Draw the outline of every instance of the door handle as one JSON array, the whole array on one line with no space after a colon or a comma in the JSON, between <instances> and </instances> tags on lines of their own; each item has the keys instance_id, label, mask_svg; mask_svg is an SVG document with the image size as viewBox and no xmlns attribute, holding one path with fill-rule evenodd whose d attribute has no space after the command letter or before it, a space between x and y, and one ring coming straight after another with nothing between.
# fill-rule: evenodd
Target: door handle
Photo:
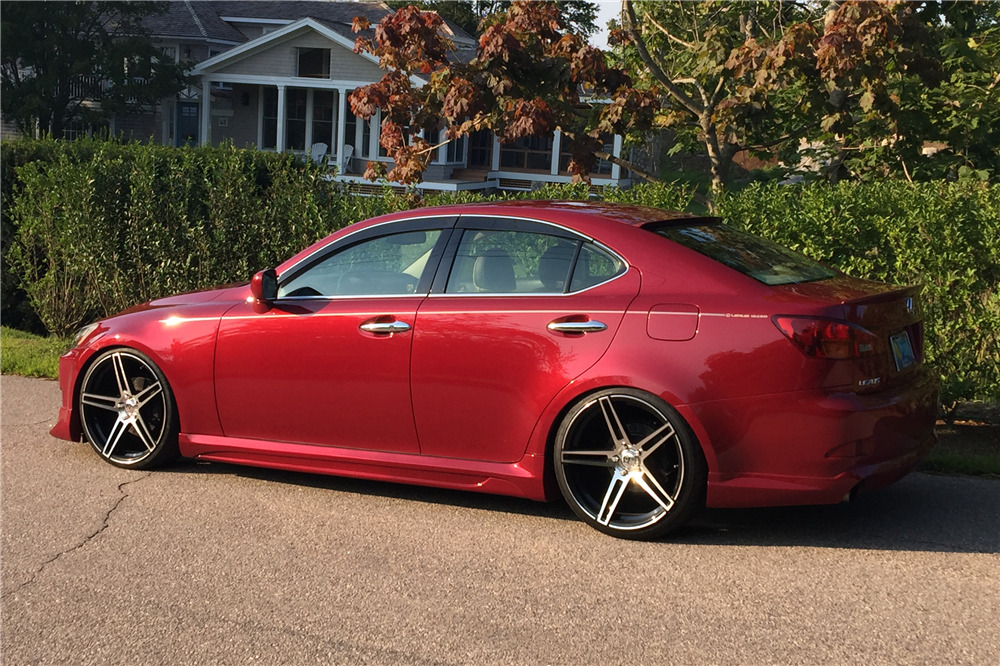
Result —
<instances>
[{"instance_id":1,"label":"door handle","mask_svg":"<svg viewBox=\"0 0 1000 666\"><path fill-rule=\"evenodd\" d=\"M607 329L607 325L602 322L596 320L576 321L554 320L547 325L547 329L554 332L583 334L582 333L600 332Z\"/></svg>"},{"instance_id":2,"label":"door handle","mask_svg":"<svg viewBox=\"0 0 1000 666\"><path fill-rule=\"evenodd\" d=\"M412 326L402 321L394 320L392 321L369 321L361 324L359 328L363 331L375 334L389 334L406 332L410 330Z\"/></svg>"}]
</instances>

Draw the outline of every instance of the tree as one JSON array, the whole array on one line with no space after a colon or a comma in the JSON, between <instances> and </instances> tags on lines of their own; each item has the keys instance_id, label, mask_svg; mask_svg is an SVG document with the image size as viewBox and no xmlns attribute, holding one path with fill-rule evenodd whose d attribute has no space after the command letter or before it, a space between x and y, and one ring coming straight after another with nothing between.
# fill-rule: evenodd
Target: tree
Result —
<instances>
[{"instance_id":1,"label":"tree","mask_svg":"<svg viewBox=\"0 0 1000 666\"><path fill-rule=\"evenodd\" d=\"M792 3L758 2L635 2L623 0L624 57L649 72L645 85L658 85L665 93L663 124L678 130L678 149L700 144L711 161L713 189L720 189L727 180L732 159L739 151L778 152L791 159L798 154L801 139L818 148L827 160L827 175L834 180L845 172L857 177L873 176L938 177L962 170L982 176L1000 165L1000 89L1000 9L995 2L832 2L799 6ZM933 161L921 155L928 140L949 146Z\"/></svg>"},{"instance_id":2,"label":"tree","mask_svg":"<svg viewBox=\"0 0 1000 666\"><path fill-rule=\"evenodd\" d=\"M769 152L804 133L808 113L815 101L808 86L802 85L798 77L810 69L809 62L803 62L804 46L814 35L808 24L797 21L806 10L795 3L758 1L741 3L723 2L641 2L623 1L623 27L612 36L626 48L626 60L646 73L644 85L661 89L664 99L660 125L674 129L678 140L675 149L703 149L710 161L713 191L721 189L728 179L733 157L741 151Z\"/></svg>"},{"instance_id":3,"label":"tree","mask_svg":"<svg viewBox=\"0 0 1000 666\"><path fill-rule=\"evenodd\" d=\"M5 2L3 9L0 37L0 60L2 64L2 110L5 117L15 120L24 133L33 133L35 128L59 138L65 126L75 117L95 119L115 114L135 112L179 91L185 84L183 67L159 58L160 52L149 40L140 22L144 17L165 9L165 3L145 2Z\"/></svg>"},{"instance_id":4,"label":"tree","mask_svg":"<svg viewBox=\"0 0 1000 666\"><path fill-rule=\"evenodd\" d=\"M451 21L471 35L478 35L484 21L491 22L495 19L504 15L510 7L512 0L428 0L424 1L392 0L387 3L390 8L399 9L412 5L424 11L434 11L447 20ZM593 35L599 28L596 24L597 10L595 3L584 0L562 0L555 3L559 8L562 20L569 31L586 37Z\"/></svg>"},{"instance_id":5,"label":"tree","mask_svg":"<svg viewBox=\"0 0 1000 666\"><path fill-rule=\"evenodd\" d=\"M371 179L382 177L405 183L418 182L435 148L426 138L442 128L449 140L482 128L494 131L504 143L530 136L546 136L559 129L571 145L570 173L584 181L597 158L608 159L636 171L632 164L603 152L602 133L623 133L650 125L657 106L655 94L634 89L630 78L620 69L608 66L603 53L587 44L581 36L566 30L556 3L513 1L501 20L485 28L471 63L452 62L449 58L453 45L441 34L442 17L408 6L383 19L375 28L373 39L359 37L354 50L374 53L386 73L380 82L356 89L350 97L353 112L365 120L382 110L381 144L395 161L393 169L384 174L384 162L369 162L365 177ZM354 26L356 33L370 28L365 17L357 17ZM587 97L601 98L601 103L589 103Z\"/></svg>"}]
</instances>

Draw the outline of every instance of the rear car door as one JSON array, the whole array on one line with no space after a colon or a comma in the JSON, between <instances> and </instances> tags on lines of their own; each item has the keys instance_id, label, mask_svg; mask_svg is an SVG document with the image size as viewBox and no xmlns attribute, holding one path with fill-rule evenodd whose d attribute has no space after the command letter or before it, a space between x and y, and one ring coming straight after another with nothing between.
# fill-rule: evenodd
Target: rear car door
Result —
<instances>
[{"instance_id":1,"label":"rear car door","mask_svg":"<svg viewBox=\"0 0 1000 666\"><path fill-rule=\"evenodd\" d=\"M599 360L610 344L630 302L639 290L639 273L609 249L564 228L532 221L463 216L459 221L429 297L420 304L413 338L412 381L414 415L422 454L497 462L515 462L523 456L529 437L543 409L560 390Z\"/></svg>"}]
</instances>

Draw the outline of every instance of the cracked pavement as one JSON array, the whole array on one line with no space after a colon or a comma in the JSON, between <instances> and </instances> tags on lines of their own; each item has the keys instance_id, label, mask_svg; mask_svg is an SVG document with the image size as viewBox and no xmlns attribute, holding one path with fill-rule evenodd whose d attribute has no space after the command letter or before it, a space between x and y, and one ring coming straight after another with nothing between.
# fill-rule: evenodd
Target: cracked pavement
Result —
<instances>
[{"instance_id":1,"label":"cracked pavement","mask_svg":"<svg viewBox=\"0 0 1000 666\"><path fill-rule=\"evenodd\" d=\"M605 537L574 519L565 505L187 461L153 473L118 469L102 462L89 446L48 437L60 398L55 382L5 376L0 379L0 662L15 664L478 663L1000 663L1000 481L918 474L850 505L708 512L690 529L664 543L632 543Z\"/></svg>"}]
</instances>

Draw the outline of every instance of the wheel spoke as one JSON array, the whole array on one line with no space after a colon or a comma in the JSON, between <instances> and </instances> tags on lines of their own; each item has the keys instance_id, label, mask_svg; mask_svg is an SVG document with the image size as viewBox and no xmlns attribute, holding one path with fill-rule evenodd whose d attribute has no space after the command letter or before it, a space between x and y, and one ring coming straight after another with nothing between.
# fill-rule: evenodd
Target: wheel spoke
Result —
<instances>
[{"instance_id":1,"label":"wheel spoke","mask_svg":"<svg viewBox=\"0 0 1000 666\"><path fill-rule=\"evenodd\" d=\"M155 447L155 441L148 429L143 418L137 414L133 420L134 428L148 451L152 451Z\"/></svg>"},{"instance_id":2,"label":"wheel spoke","mask_svg":"<svg viewBox=\"0 0 1000 666\"><path fill-rule=\"evenodd\" d=\"M160 382L155 382L144 389L135 396L138 402L137 407L141 408L152 399L161 393L162 389Z\"/></svg>"},{"instance_id":3,"label":"wheel spoke","mask_svg":"<svg viewBox=\"0 0 1000 666\"><path fill-rule=\"evenodd\" d=\"M115 376L121 397L127 397L130 393L128 377L125 371L121 353L116 353L111 356Z\"/></svg>"},{"instance_id":4,"label":"wheel spoke","mask_svg":"<svg viewBox=\"0 0 1000 666\"><path fill-rule=\"evenodd\" d=\"M119 398L100 395L92 393L83 393L81 399L83 404L111 411L117 411L116 403L118 402Z\"/></svg>"},{"instance_id":5,"label":"wheel spoke","mask_svg":"<svg viewBox=\"0 0 1000 666\"><path fill-rule=\"evenodd\" d=\"M634 477L637 484L655 501L666 511L670 511L674 504L674 499L667 493L663 489L655 478L647 472L645 472Z\"/></svg>"},{"instance_id":6,"label":"wheel spoke","mask_svg":"<svg viewBox=\"0 0 1000 666\"><path fill-rule=\"evenodd\" d=\"M620 470L616 469L609 484L597 516L597 521L601 524L605 526L609 524L619 503L627 488L629 481L629 476L625 474Z\"/></svg>"},{"instance_id":7,"label":"wheel spoke","mask_svg":"<svg viewBox=\"0 0 1000 666\"><path fill-rule=\"evenodd\" d=\"M668 422L662 426L634 446L643 452L643 458L647 457L661 445L675 435L674 427Z\"/></svg>"},{"instance_id":8,"label":"wheel spoke","mask_svg":"<svg viewBox=\"0 0 1000 666\"><path fill-rule=\"evenodd\" d=\"M616 445L623 442L627 444L629 442L627 433L615 409L610 396L603 396L599 398L599 404L613 442Z\"/></svg>"},{"instance_id":9,"label":"wheel spoke","mask_svg":"<svg viewBox=\"0 0 1000 666\"><path fill-rule=\"evenodd\" d=\"M113 425L102 451L102 455L109 459L114 450L127 428L127 421L120 416Z\"/></svg>"},{"instance_id":10,"label":"wheel spoke","mask_svg":"<svg viewBox=\"0 0 1000 666\"><path fill-rule=\"evenodd\" d=\"M585 465L603 467L612 467L614 464L611 458L612 453L608 451L562 451L561 462L565 464Z\"/></svg>"}]
</instances>

